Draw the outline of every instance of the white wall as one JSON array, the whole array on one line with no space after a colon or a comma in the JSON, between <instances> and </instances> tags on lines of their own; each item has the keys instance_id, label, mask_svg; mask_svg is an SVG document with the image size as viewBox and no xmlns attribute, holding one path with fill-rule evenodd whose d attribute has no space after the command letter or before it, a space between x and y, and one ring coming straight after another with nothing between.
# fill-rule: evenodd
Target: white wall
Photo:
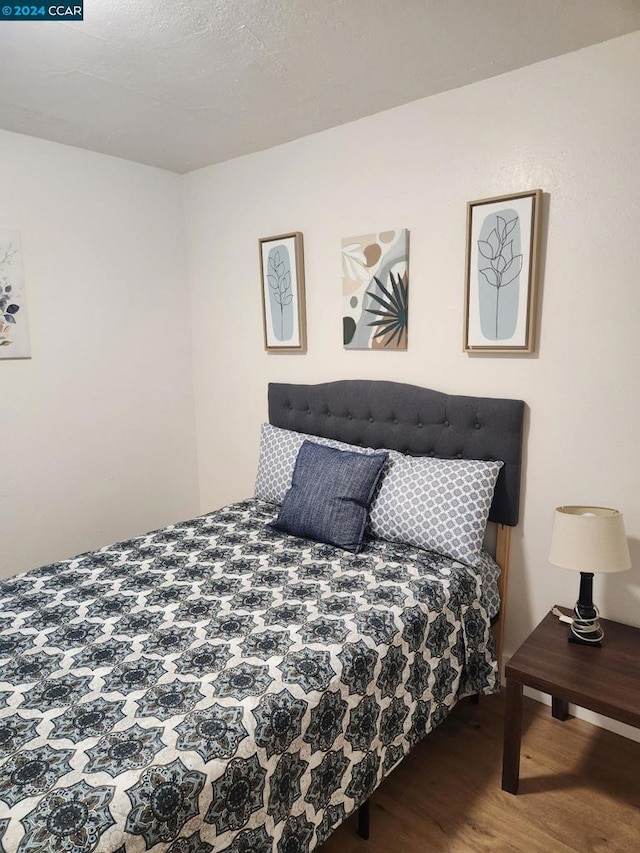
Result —
<instances>
[{"instance_id":1,"label":"white wall","mask_svg":"<svg viewBox=\"0 0 640 853\"><path fill-rule=\"evenodd\" d=\"M514 530L506 636L506 653L513 651L553 603L574 604L579 578L546 563L554 507L564 503L595 503L623 509L635 564L631 573L596 578L595 597L604 615L640 626L640 465L638 447L640 415L640 146L640 62L640 32L616 40L421 101L291 143L190 174L184 179L192 306L201 505L203 511L251 494L257 459L259 424L266 416L267 381L315 382L344 378L379 378L406 381L450 392L523 398L530 408L521 524ZM539 349L533 357L471 357L461 352L466 201L540 187L545 191ZM411 229L409 352L345 352L341 346L341 237L400 227ZM276 355L263 353L257 238L295 230L304 232L309 351L306 355Z\"/></svg>"},{"instance_id":2,"label":"white wall","mask_svg":"<svg viewBox=\"0 0 640 853\"><path fill-rule=\"evenodd\" d=\"M0 131L0 227L21 231L32 342L32 360L0 360L0 574L4 576L158 527L197 512L197 476L189 313L187 303L181 179L170 173L20 135Z\"/></svg>"}]
</instances>

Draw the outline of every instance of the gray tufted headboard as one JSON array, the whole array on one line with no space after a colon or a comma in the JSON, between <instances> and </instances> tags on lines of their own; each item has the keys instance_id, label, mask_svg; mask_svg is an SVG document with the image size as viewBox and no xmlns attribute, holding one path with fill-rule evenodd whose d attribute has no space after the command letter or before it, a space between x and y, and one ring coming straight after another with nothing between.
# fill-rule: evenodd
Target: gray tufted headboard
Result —
<instances>
[{"instance_id":1,"label":"gray tufted headboard","mask_svg":"<svg viewBox=\"0 0 640 853\"><path fill-rule=\"evenodd\" d=\"M330 438L361 446L394 449L410 455L430 455L442 458L499 459L505 463L498 479L490 515L491 521L512 526L518 523L524 403L517 400L450 395L412 385L386 381L343 380L313 385L269 383L269 422L278 427Z\"/></svg>"}]
</instances>

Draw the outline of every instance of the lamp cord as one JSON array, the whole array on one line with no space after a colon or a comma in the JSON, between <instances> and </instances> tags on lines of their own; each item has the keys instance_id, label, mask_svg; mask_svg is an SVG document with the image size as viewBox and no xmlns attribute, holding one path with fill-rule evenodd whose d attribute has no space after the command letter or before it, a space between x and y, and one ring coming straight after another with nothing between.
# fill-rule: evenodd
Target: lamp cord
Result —
<instances>
[{"instance_id":1,"label":"lamp cord","mask_svg":"<svg viewBox=\"0 0 640 853\"><path fill-rule=\"evenodd\" d=\"M555 605L552 609L552 613L558 617L560 621L569 624L572 634L582 642L587 643L601 643L605 634L598 621L600 614L598 609L594 604L595 617L587 619L580 618L576 616L572 617L563 614ZM576 601L576 609L578 604Z\"/></svg>"}]
</instances>

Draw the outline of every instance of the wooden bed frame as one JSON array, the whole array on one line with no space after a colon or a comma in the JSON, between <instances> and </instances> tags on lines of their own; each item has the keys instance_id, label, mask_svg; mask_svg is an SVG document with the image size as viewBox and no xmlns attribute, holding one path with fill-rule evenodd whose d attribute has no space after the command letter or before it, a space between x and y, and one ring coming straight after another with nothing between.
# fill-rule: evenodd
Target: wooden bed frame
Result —
<instances>
[{"instance_id":1,"label":"wooden bed frame","mask_svg":"<svg viewBox=\"0 0 640 853\"><path fill-rule=\"evenodd\" d=\"M493 631L498 669L501 676L503 671L502 662L502 657L508 581L510 552L510 543L511 527L503 524L498 524L497 531L495 560L501 570L498 580L498 588L500 600L500 611L497 619L493 625Z\"/></svg>"}]
</instances>

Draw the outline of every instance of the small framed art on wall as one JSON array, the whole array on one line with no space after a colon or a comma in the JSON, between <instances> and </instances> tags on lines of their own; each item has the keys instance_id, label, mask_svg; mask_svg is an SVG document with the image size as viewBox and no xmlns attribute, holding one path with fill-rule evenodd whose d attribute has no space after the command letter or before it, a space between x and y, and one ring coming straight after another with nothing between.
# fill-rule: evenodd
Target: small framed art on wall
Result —
<instances>
[{"instance_id":1,"label":"small framed art on wall","mask_svg":"<svg viewBox=\"0 0 640 853\"><path fill-rule=\"evenodd\" d=\"M267 352L306 352L306 319L303 252L303 236L299 231L287 234L259 239L259 251L261 275L264 341Z\"/></svg>"},{"instance_id":2,"label":"small framed art on wall","mask_svg":"<svg viewBox=\"0 0 640 853\"><path fill-rule=\"evenodd\" d=\"M20 236L16 230L0 229L0 359L19 359L31 357L31 351L21 247Z\"/></svg>"},{"instance_id":3,"label":"small framed art on wall","mask_svg":"<svg viewBox=\"0 0 640 853\"><path fill-rule=\"evenodd\" d=\"M406 350L408 346L408 291L409 231L405 229L396 229L342 239L343 342L345 349L354 350L362 349L391 351Z\"/></svg>"},{"instance_id":4,"label":"small framed art on wall","mask_svg":"<svg viewBox=\"0 0 640 853\"><path fill-rule=\"evenodd\" d=\"M539 226L542 191L538 189L530 191L475 201L468 203L465 297L464 348L465 352L532 353L535 347L535 322L539 243Z\"/></svg>"}]
</instances>

